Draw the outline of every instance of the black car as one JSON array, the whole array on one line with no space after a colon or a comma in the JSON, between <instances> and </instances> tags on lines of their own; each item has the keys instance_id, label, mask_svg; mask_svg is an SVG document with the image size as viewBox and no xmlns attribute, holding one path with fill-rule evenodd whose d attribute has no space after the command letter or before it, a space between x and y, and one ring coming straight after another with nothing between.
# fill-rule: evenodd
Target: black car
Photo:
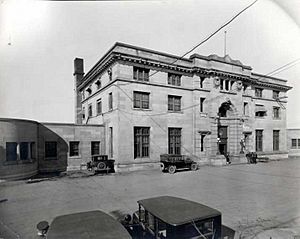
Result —
<instances>
[{"instance_id":1,"label":"black car","mask_svg":"<svg viewBox=\"0 0 300 239\"><path fill-rule=\"evenodd\" d=\"M91 159L92 160L87 163L87 170L94 172L94 173L99 172L107 172L105 173L111 172L115 172L114 169L114 164L115 160L110 159L109 160L107 155L93 155Z\"/></svg>"},{"instance_id":2,"label":"black car","mask_svg":"<svg viewBox=\"0 0 300 239\"><path fill-rule=\"evenodd\" d=\"M162 154L164 155L160 155L160 160L163 173L164 171L168 171L169 173L174 174L175 173L177 169L183 169L185 168L190 169L193 171L197 170L199 168L198 167L197 163L193 161L190 157L184 155L168 154Z\"/></svg>"},{"instance_id":3,"label":"black car","mask_svg":"<svg viewBox=\"0 0 300 239\"><path fill-rule=\"evenodd\" d=\"M44 238L49 239L122 239L130 239L131 237L127 230L123 226L122 224L109 215L101 211L86 211L88 212L83 212L59 216L55 218L49 226L48 222L44 221L40 222L37 226L38 231L38 235Z\"/></svg>"},{"instance_id":4,"label":"black car","mask_svg":"<svg viewBox=\"0 0 300 239\"><path fill-rule=\"evenodd\" d=\"M159 239L190 239L194 238L201 239L221 239L221 230L222 226L221 221L221 213L214 209L196 202L180 198L169 196L161 196L137 201L140 209L132 215L132 225L127 227L133 238L140 239L152 238Z\"/></svg>"}]
</instances>

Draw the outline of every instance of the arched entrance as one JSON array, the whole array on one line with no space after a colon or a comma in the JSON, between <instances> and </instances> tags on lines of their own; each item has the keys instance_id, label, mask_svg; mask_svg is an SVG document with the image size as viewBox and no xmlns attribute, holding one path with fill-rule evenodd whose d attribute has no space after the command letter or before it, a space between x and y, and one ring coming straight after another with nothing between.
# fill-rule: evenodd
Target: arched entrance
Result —
<instances>
[{"instance_id":1,"label":"arched entrance","mask_svg":"<svg viewBox=\"0 0 300 239\"><path fill-rule=\"evenodd\" d=\"M228 146L229 140L229 130L231 122L227 119L232 118L236 115L236 111L235 108L230 100L226 100L228 101L223 102L218 109L218 114L217 131L218 135L217 136L217 141L218 145L217 150L218 150L218 154L225 155L230 152L229 151L229 144Z\"/></svg>"}]
</instances>

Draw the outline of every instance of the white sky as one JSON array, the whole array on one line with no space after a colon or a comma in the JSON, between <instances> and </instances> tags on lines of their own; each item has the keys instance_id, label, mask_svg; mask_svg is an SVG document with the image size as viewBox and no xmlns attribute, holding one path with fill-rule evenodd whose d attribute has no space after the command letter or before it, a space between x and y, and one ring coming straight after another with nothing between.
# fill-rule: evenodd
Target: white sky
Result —
<instances>
[{"instance_id":1,"label":"white sky","mask_svg":"<svg viewBox=\"0 0 300 239\"><path fill-rule=\"evenodd\" d=\"M254 0L227 0L225 5L224 0L178 1L108 1L76 2L13 0L0 0L0 117L24 118L47 122L74 122L73 61L74 57L82 57L85 61L86 73L108 49L117 41L178 55L183 54L197 44L242 9ZM300 57L300 1L296 0L260 0L226 28L227 34L227 52L232 58L252 67L254 72L265 74ZM294 88L289 92L288 117L288 128L300 128L300 98L299 93L300 61L298 64L275 76L287 79L288 84ZM193 52L205 55L214 54L223 55L223 48L224 31L223 30Z\"/></svg>"}]
</instances>

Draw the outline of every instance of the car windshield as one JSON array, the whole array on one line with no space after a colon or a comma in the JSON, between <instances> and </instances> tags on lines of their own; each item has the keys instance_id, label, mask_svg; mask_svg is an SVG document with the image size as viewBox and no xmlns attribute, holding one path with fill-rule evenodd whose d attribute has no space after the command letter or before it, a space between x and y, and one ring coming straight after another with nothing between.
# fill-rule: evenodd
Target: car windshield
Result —
<instances>
[{"instance_id":1,"label":"car windshield","mask_svg":"<svg viewBox=\"0 0 300 239\"><path fill-rule=\"evenodd\" d=\"M176 237L184 239L209 239L213 238L214 229L213 226L213 222L212 220L208 220L206 221L202 221L194 222L186 224L179 226L177 226L176 231Z\"/></svg>"}]
</instances>

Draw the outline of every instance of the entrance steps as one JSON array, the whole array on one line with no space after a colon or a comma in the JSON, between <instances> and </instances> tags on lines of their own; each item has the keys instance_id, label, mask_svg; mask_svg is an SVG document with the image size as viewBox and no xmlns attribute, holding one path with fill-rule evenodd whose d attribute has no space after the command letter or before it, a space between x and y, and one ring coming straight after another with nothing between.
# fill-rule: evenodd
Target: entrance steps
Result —
<instances>
[{"instance_id":1,"label":"entrance steps","mask_svg":"<svg viewBox=\"0 0 300 239\"><path fill-rule=\"evenodd\" d=\"M227 164L227 162L225 156L220 154L221 155L216 155L210 158L211 164L211 165L218 166L223 166ZM247 163L247 159L245 155L246 154L240 154L236 155L229 155L231 164L243 164Z\"/></svg>"}]
</instances>

